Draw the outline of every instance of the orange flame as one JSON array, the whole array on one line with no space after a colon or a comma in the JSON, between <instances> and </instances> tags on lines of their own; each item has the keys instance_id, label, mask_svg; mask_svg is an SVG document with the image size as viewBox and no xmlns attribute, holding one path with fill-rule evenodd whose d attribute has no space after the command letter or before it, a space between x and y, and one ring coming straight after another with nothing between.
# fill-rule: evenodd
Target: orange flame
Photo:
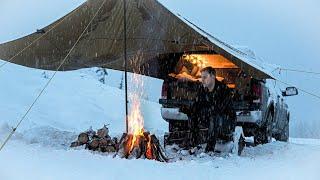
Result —
<instances>
[{"instance_id":1,"label":"orange flame","mask_svg":"<svg viewBox=\"0 0 320 180\"><path fill-rule=\"evenodd\" d=\"M146 145L146 150L145 154L148 159L152 159L152 151L150 139L150 135L148 138L144 136L144 120L143 116L141 112L141 103L140 98L143 97L144 93L144 82L141 75L134 73L131 79L130 85L131 84L132 85L130 89L129 100L131 104L130 105L130 112L128 116L128 134L130 138L127 143L128 153L131 154L133 149L140 146L140 141L149 141ZM143 55L139 53L132 59L131 60L131 64L134 68L135 73L139 69L140 61L144 59L139 55Z\"/></svg>"},{"instance_id":2,"label":"orange flame","mask_svg":"<svg viewBox=\"0 0 320 180\"><path fill-rule=\"evenodd\" d=\"M151 137L149 134L148 138L147 149L146 153L146 157L149 159L153 159L153 154L151 144Z\"/></svg>"},{"instance_id":3,"label":"orange flame","mask_svg":"<svg viewBox=\"0 0 320 180\"><path fill-rule=\"evenodd\" d=\"M128 117L128 134L133 135L133 137L130 148L130 152L134 147L134 146L138 146L139 144L138 140L137 142L137 137L142 136L143 136L144 130L144 121L143 117L141 113L140 106L140 99L139 101L137 94L133 95L132 103L131 112Z\"/></svg>"},{"instance_id":4,"label":"orange flame","mask_svg":"<svg viewBox=\"0 0 320 180\"><path fill-rule=\"evenodd\" d=\"M134 148L135 147L139 147L140 141L139 143L140 137L144 137L144 120L143 116L141 112L141 103L140 99L143 95L143 89L144 85L142 77L136 74L133 74L131 81L132 86L133 85L130 90L130 94L129 99L131 103L130 108L130 112L128 116L128 134L132 135L132 139L131 140L128 144L129 148L129 153L131 153Z\"/></svg>"}]
</instances>

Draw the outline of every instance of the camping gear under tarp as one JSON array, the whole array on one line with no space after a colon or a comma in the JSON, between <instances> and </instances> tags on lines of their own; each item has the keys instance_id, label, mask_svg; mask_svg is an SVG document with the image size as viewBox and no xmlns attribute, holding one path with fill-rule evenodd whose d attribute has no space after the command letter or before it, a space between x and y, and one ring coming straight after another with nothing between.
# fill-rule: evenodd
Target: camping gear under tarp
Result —
<instances>
[{"instance_id":1,"label":"camping gear under tarp","mask_svg":"<svg viewBox=\"0 0 320 180\"><path fill-rule=\"evenodd\" d=\"M258 79L269 78L273 77L263 70L249 63L229 52L206 37L189 24L178 17L168 10L156 0L129 0L127 3L127 47L128 59L139 59L139 61L131 61L128 65L128 71L142 74L158 78L161 78L161 59L159 55L175 53L209 52L222 55L247 73ZM50 70L56 70L87 26L104 1L102 0L88 0L76 9L52 24L28 36L9 42L0 45L0 59L24 66L41 69ZM91 67L101 67L118 70L124 70L124 30L123 5L124 1L120 0L106 0L103 6L64 64L60 67L59 71L65 71ZM29 45L31 45L21 53L18 53ZM35 43L31 43L38 39Z\"/></svg>"}]
</instances>

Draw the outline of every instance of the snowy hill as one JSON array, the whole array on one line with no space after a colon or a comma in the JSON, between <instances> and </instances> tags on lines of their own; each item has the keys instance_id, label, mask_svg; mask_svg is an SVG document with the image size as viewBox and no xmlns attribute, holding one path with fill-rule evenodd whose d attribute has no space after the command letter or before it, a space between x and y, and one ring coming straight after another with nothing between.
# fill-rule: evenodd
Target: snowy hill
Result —
<instances>
[{"instance_id":1,"label":"snowy hill","mask_svg":"<svg viewBox=\"0 0 320 180\"><path fill-rule=\"evenodd\" d=\"M95 128L101 127L105 124L110 124L110 129L112 134L121 133L125 131L124 91L118 88L108 86L99 82L98 77L92 73L94 69L86 69L82 70L69 72L60 72L51 83L20 127L17 131L22 131L31 129L35 127L46 126L72 132L80 132L91 126ZM51 76L52 72L37 70L10 64L1 69L0 83L2 87L0 95L0 108L1 118L0 123L7 123L11 126L15 125L36 97L42 88ZM144 115L146 128L151 131L166 131L166 123L160 116L160 104L144 100L142 103L142 111Z\"/></svg>"}]
</instances>

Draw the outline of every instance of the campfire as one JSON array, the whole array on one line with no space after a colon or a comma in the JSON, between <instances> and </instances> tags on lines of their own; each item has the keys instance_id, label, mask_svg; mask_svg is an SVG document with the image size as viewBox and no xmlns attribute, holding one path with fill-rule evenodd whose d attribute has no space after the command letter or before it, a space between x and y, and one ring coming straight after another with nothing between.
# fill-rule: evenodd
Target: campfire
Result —
<instances>
[{"instance_id":1,"label":"campfire","mask_svg":"<svg viewBox=\"0 0 320 180\"><path fill-rule=\"evenodd\" d=\"M167 162L168 160L159 142L159 141L155 135L150 135L150 133L146 132L145 132L141 135L135 135L124 133L120 140L119 151L118 149L117 155L118 155L122 158L132 159L134 158L138 159L139 158L145 159L156 160L162 162Z\"/></svg>"},{"instance_id":2,"label":"campfire","mask_svg":"<svg viewBox=\"0 0 320 180\"><path fill-rule=\"evenodd\" d=\"M144 120L140 110L140 101L135 93L132 98L132 106L130 115L128 117L128 133L124 133L120 139L117 154L119 156L122 158L126 158L130 159L135 158L146 158L151 160L155 160L163 162L167 162L168 160L160 143L156 136L152 135L148 132L144 130Z\"/></svg>"},{"instance_id":3,"label":"campfire","mask_svg":"<svg viewBox=\"0 0 320 180\"><path fill-rule=\"evenodd\" d=\"M141 104L140 99L143 95L143 89L142 91L143 83L142 78L135 74L133 76L133 84L136 85L133 90L131 95L129 96L131 104L131 110L128 116L128 132L123 134L119 142L119 148L116 154L121 157L130 159L135 158L145 158L159 161L164 162L168 161L167 157L166 157L163 149L159 141L155 135L152 135L144 129L144 119L141 112Z\"/></svg>"}]
</instances>

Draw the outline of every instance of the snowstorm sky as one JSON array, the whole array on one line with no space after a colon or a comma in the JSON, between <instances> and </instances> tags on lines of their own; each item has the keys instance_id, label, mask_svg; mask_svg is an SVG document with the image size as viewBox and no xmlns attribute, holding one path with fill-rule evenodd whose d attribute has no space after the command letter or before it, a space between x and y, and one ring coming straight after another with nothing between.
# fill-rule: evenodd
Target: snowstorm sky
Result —
<instances>
[{"instance_id":1,"label":"snowstorm sky","mask_svg":"<svg viewBox=\"0 0 320 180\"><path fill-rule=\"evenodd\" d=\"M292 68L320 72L320 1L316 0L265 0L263 1L251 0L161 0L159 1L170 9L174 14L179 13L207 31L230 44L241 45L246 46L255 51L256 55L266 60L267 62L280 65L286 68ZM72 10L85 0L74 0L70 1L60 0L0 0L0 43L15 39L31 33L53 22ZM320 106L320 99L316 99L301 92L300 96L288 98L289 105L291 108L294 121L303 121L311 126L315 122L319 122L320 120L316 114ZM281 76L284 80L316 94L320 95L320 76L288 72L282 72ZM317 123L316 129L320 129L320 123Z\"/></svg>"}]
</instances>

